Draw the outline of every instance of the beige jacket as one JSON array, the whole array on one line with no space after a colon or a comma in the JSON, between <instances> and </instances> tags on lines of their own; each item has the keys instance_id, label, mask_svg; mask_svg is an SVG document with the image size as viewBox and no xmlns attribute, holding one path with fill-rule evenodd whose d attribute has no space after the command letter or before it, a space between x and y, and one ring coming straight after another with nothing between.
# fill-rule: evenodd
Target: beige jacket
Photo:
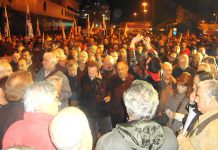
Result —
<instances>
[{"instance_id":1,"label":"beige jacket","mask_svg":"<svg viewBox=\"0 0 218 150\"><path fill-rule=\"evenodd\" d=\"M179 150L218 150L218 119L216 119L212 121L197 135L196 134L197 130L196 127L201 123L211 116L217 113L218 113L218 108L215 109L200 116L198 121L195 126L194 129L195 130L193 135L189 137L186 137L182 135L179 135L177 138L179 145Z\"/></svg>"}]
</instances>

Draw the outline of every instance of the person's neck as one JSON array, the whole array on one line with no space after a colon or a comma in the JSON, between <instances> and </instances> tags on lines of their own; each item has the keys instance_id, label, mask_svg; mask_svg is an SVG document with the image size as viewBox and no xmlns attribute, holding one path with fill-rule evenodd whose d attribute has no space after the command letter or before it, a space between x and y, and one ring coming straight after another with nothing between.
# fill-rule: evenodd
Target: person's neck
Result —
<instances>
[{"instance_id":1,"label":"person's neck","mask_svg":"<svg viewBox=\"0 0 218 150\"><path fill-rule=\"evenodd\" d=\"M79 66L79 67L82 72L85 68L85 64L84 63L80 63Z\"/></svg>"},{"instance_id":2,"label":"person's neck","mask_svg":"<svg viewBox=\"0 0 218 150\"><path fill-rule=\"evenodd\" d=\"M126 81L124 80L128 77L126 76L120 79L123 81Z\"/></svg>"},{"instance_id":3,"label":"person's neck","mask_svg":"<svg viewBox=\"0 0 218 150\"><path fill-rule=\"evenodd\" d=\"M3 97L1 97L0 100L0 105L4 105L8 103L7 102L5 98Z\"/></svg>"},{"instance_id":4,"label":"person's neck","mask_svg":"<svg viewBox=\"0 0 218 150\"><path fill-rule=\"evenodd\" d=\"M171 80L170 78L163 78L163 81L167 84L169 84Z\"/></svg>"}]
</instances>

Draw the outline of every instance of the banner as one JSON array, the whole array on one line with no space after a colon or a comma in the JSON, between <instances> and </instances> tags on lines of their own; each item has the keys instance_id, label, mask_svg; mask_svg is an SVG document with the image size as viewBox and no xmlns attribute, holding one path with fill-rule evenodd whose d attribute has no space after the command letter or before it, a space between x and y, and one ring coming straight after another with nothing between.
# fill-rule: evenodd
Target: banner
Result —
<instances>
[{"instance_id":1,"label":"banner","mask_svg":"<svg viewBox=\"0 0 218 150\"><path fill-rule=\"evenodd\" d=\"M32 25L30 17L29 7L27 3L26 17L26 35L30 38L34 37Z\"/></svg>"}]
</instances>

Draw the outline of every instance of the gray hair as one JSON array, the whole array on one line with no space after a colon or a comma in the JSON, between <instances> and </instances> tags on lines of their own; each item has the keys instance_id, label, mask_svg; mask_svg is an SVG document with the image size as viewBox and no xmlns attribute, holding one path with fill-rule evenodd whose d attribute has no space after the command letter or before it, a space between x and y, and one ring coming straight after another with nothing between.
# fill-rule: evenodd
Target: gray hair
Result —
<instances>
[{"instance_id":1,"label":"gray hair","mask_svg":"<svg viewBox=\"0 0 218 150\"><path fill-rule=\"evenodd\" d=\"M168 62L164 62L162 65L162 69L166 66L167 66L171 69L173 69L172 64Z\"/></svg>"},{"instance_id":2,"label":"gray hair","mask_svg":"<svg viewBox=\"0 0 218 150\"><path fill-rule=\"evenodd\" d=\"M216 80L204 80L206 81L202 81L199 83L199 87L204 89L205 94L209 97L214 96L217 102L218 102L218 91L217 93L218 89L218 81Z\"/></svg>"},{"instance_id":3,"label":"gray hair","mask_svg":"<svg viewBox=\"0 0 218 150\"><path fill-rule=\"evenodd\" d=\"M45 52L43 56L44 57L49 58L51 62L54 62L52 63L57 64L59 59L55 53L56 52Z\"/></svg>"},{"instance_id":4,"label":"gray hair","mask_svg":"<svg viewBox=\"0 0 218 150\"><path fill-rule=\"evenodd\" d=\"M115 63L115 61L113 57L109 55L107 55L104 59L103 63L106 62L110 62L113 66Z\"/></svg>"},{"instance_id":5,"label":"gray hair","mask_svg":"<svg viewBox=\"0 0 218 150\"><path fill-rule=\"evenodd\" d=\"M57 95L57 91L56 89L50 82L46 81L41 81L43 82L37 82L33 84L27 88L24 97L24 103L25 111L28 112L32 112L41 111L44 107L48 106L55 100Z\"/></svg>"},{"instance_id":6,"label":"gray hair","mask_svg":"<svg viewBox=\"0 0 218 150\"><path fill-rule=\"evenodd\" d=\"M180 54L178 57L179 60L185 58L188 62L189 60L189 58L187 54Z\"/></svg>"},{"instance_id":7,"label":"gray hair","mask_svg":"<svg viewBox=\"0 0 218 150\"><path fill-rule=\"evenodd\" d=\"M52 141L58 150L79 150L77 149L91 150L92 148L92 139L91 130L90 130L88 121L84 113L79 109L75 107L67 107L63 109L54 117L49 126L49 130L51 138Z\"/></svg>"},{"instance_id":8,"label":"gray hair","mask_svg":"<svg viewBox=\"0 0 218 150\"><path fill-rule=\"evenodd\" d=\"M129 88L125 91L123 96L124 98L124 102L127 109L127 113L137 119L144 119L148 120L152 119L156 111L158 104L159 104L158 95L157 91L154 89L152 85L145 81L139 80L135 80Z\"/></svg>"}]
</instances>

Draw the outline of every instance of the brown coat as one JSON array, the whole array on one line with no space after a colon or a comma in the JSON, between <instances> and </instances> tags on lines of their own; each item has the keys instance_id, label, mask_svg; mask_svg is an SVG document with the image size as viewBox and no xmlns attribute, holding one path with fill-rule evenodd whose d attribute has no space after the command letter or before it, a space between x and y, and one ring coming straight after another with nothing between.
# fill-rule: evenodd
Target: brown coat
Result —
<instances>
[{"instance_id":1,"label":"brown coat","mask_svg":"<svg viewBox=\"0 0 218 150\"><path fill-rule=\"evenodd\" d=\"M196 124L193 130L195 130L193 135L192 135L189 137L185 137L181 135L179 135L177 139L178 139L179 145L179 150L217 150L218 148L218 119L216 119L212 121L198 134L197 133L196 127L208 118L213 115L217 113L218 113L218 108L204 114L199 117L199 121Z\"/></svg>"}]
</instances>

